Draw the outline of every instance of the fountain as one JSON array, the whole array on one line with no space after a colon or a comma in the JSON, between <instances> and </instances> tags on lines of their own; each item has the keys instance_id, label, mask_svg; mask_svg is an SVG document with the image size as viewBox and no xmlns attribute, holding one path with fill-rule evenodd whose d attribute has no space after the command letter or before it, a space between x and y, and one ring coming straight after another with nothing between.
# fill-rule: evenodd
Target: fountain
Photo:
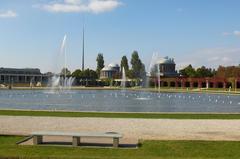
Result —
<instances>
[{"instance_id":1,"label":"fountain","mask_svg":"<svg viewBox=\"0 0 240 159\"><path fill-rule=\"evenodd\" d=\"M126 68L122 67L122 75L121 86L122 88L126 88L126 76L125 69Z\"/></svg>"},{"instance_id":2,"label":"fountain","mask_svg":"<svg viewBox=\"0 0 240 159\"><path fill-rule=\"evenodd\" d=\"M161 77L160 69L158 63L159 58L160 60L158 53L153 53L149 68L149 76L157 77L158 92L159 91L160 93L160 85L161 87L160 80L160 75Z\"/></svg>"},{"instance_id":3,"label":"fountain","mask_svg":"<svg viewBox=\"0 0 240 159\"><path fill-rule=\"evenodd\" d=\"M147 76L146 77L145 82L143 82L143 87L148 88L150 88L150 78L153 77L157 77L158 81L158 89L160 93L160 70L158 65L157 64L157 63L159 59L158 53L153 53L152 58L150 62L150 64L148 68ZM149 92L144 90L140 92L140 94L136 99L138 100L147 101L152 99L150 95L149 97Z\"/></svg>"},{"instance_id":4,"label":"fountain","mask_svg":"<svg viewBox=\"0 0 240 159\"><path fill-rule=\"evenodd\" d=\"M56 55L59 57L57 61L55 73L49 81L49 87L51 87L51 91L41 90L8 90L0 91L0 109L11 109L34 110L83 111L114 112L197 112L201 113L204 112L214 112L233 113L240 112L240 98L236 95L192 93L182 93L150 92L143 89L138 91L125 89L126 87L126 73L124 68L122 68L122 77L121 84L122 90L79 90L69 91L74 81L74 78L68 76L66 68L67 68L66 55L66 42L67 36L65 35L61 44L60 53ZM158 82L155 83L156 87L158 84L158 89L160 92L160 72L162 73L159 66L159 57L157 53L154 53L149 68L148 77L152 76L157 78ZM209 83L207 80L207 88L209 87ZM147 83L146 87L149 87Z\"/></svg>"},{"instance_id":5,"label":"fountain","mask_svg":"<svg viewBox=\"0 0 240 159\"><path fill-rule=\"evenodd\" d=\"M68 36L64 35L63 42L62 40L60 51L59 58L57 65L57 70L58 72L53 75L53 76L49 81L48 85L51 89L51 91L55 91L56 90L61 91L66 90L70 90L72 85L73 85L75 78L71 77L67 77L67 70L66 53L66 43L67 37ZM61 71L62 68L62 72ZM61 73L59 73L60 71Z\"/></svg>"},{"instance_id":6,"label":"fountain","mask_svg":"<svg viewBox=\"0 0 240 159\"><path fill-rule=\"evenodd\" d=\"M158 90L160 93L161 83L161 77L160 66L157 66L157 71L158 85Z\"/></svg>"}]
</instances>

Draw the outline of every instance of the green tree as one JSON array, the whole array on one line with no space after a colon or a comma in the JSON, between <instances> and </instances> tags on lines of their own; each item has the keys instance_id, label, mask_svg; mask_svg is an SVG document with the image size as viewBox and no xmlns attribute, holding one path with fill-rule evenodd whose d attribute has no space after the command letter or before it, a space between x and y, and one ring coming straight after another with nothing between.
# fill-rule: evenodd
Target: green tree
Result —
<instances>
[{"instance_id":1,"label":"green tree","mask_svg":"<svg viewBox=\"0 0 240 159\"><path fill-rule=\"evenodd\" d=\"M214 69L208 68L207 68L204 66L201 67L196 69L193 68L192 65L190 65L188 66L183 69L179 71L180 75L187 77L197 77L201 78L206 77L212 77L216 75L216 71Z\"/></svg>"},{"instance_id":2,"label":"green tree","mask_svg":"<svg viewBox=\"0 0 240 159\"><path fill-rule=\"evenodd\" d=\"M82 77L81 76L82 71L79 69L75 70L72 74L72 77L78 78Z\"/></svg>"},{"instance_id":3,"label":"green tree","mask_svg":"<svg viewBox=\"0 0 240 159\"><path fill-rule=\"evenodd\" d=\"M131 79L135 78L133 72L133 70L131 69L126 72L126 76Z\"/></svg>"},{"instance_id":4,"label":"green tree","mask_svg":"<svg viewBox=\"0 0 240 159\"><path fill-rule=\"evenodd\" d=\"M62 76L65 76L66 73L66 76L71 76L71 71L67 68L63 68L60 73Z\"/></svg>"},{"instance_id":5,"label":"green tree","mask_svg":"<svg viewBox=\"0 0 240 159\"><path fill-rule=\"evenodd\" d=\"M191 77L196 77L196 72L194 68L193 68L191 64L190 65L179 71L179 72L182 76Z\"/></svg>"},{"instance_id":6,"label":"green tree","mask_svg":"<svg viewBox=\"0 0 240 159\"><path fill-rule=\"evenodd\" d=\"M128 60L126 56L123 56L121 60L121 69L124 68L126 72L129 70ZM122 73L122 70L121 71Z\"/></svg>"},{"instance_id":7,"label":"green tree","mask_svg":"<svg viewBox=\"0 0 240 159\"><path fill-rule=\"evenodd\" d=\"M214 70L210 69L212 68L207 68L204 66L201 67L196 70L196 77L213 77L214 75Z\"/></svg>"},{"instance_id":8,"label":"green tree","mask_svg":"<svg viewBox=\"0 0 240 159\"><path fill-rule=\"evenodd\" d=\"M146 71L145 66L142 62L141 64L140 77L145 78L146 76Z\"/></svg>"},{"instance_id":9,"label":"green tree","mask_svg":"<svg viewBox=\"0 0 240 159\"><path fill-rule=\"evenodd\" d=\"M89 77L92 79L96 80L98 77L98 75L96 71L90 69L89 72Z\"/></svg>"},{"instance_id":10,"label":"green tree","mask_svg":"<svg viewBox=\"0 0 240 159\"><path fill-rule=\"evenodd\" d=\"M93 70L89 69L87 69L83 71L82 70L80 78L85 79L90 79L94 80L98 78L97 72Z\"/></svg>"},{"instance_id":11,"label":"green tree","mask_svg":"<svg viewBox=\"0 0 240 159\"><path fill-rule=\"evenodd\" d=\"M103 67L104 69L104 58L102 53L99 53L96 60L97 62L97 67L96 71L98 76L100 75L100 72Z\"/></svg>"},{"instance_id":12,"label":"green tree","mask_svg":"<svg viewBox=\"0 0 240 159\"><path fill-rule=\"evenodd\" d=\"M131 62L132 66L132 74L133 78L143 78L146 74L145 70L145 66L140 59L137 51L134 51L132 54Z\"/></svg>"}]
</instances>

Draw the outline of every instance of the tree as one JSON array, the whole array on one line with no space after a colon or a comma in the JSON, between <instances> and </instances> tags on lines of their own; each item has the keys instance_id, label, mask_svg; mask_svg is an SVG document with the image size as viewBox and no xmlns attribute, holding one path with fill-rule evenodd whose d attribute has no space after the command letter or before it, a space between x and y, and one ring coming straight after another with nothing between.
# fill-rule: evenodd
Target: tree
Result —
<instances>
[{"instance_id":1,"label":"tree","mask_svg":"<svg viewBox=\"0 0 240 159\"><path fill-rule=\"evenodd\" d=\"M133 70L131 69L126 72L126 76L131 79L135 78L133 74Z\"/></svg>"},{"instance_id":2,"label":"tree","mask_svg":"<svg viewBox=\"0 0 240 159\"><path fill-rule=\"evenodd\" d=\"M219 66L217 72L217 77L225 78L226 76L226 70L224 66Z\"/></svg>"},{"instance_id":3,"label":"tree","mask_svg":"<svg viewBox=\"0 0 240 159\"><path fill-rule=\"evenodd\" d=\"M190 65L179 71L179 72L182 76L191 77L196 77L196 72L194 68L193 68L191 64Z\"/></svg>"},{"instance_id":4,"label":"tree","mask_svg":"<svg viewBox=\"0 0 240 159\"><path fill-rule=\"evenodd\" d=\"M87 70L82 71L80 77L80 78L85 79L87 79L94 80L98 78L97 72L93 70L89 69L85 69Z\"/></svg>"},{"instance_id":5,"label":"tree","mask_svg":"<svg viewBox=\"0 0 240 159\"><path fill-rule=\"evenodd\" d=\"M207 68L205 66L199 67L201 68L194 69L191 64L190 65L179 71L180 75L187 77L199 77L197 78L211 77L215 76L216 72L215 69Z\"/></svg>"},{"instance_id":6,"label":"tree","mask_svg":"<svg viewBox=\"0 0 240 159\"><path fill-rule=\"evenodd\" d=\"M126 56L123 56L121 62L121 69L124 68L126 72L129 70L128 60ZM122 73L122 70L121 71Z\"/></svg>"},{"instance_id":7,"label":"tree","mask_svg":"<svg viewBox=\"0 0 240 159\"><path fill-rule=\"evenodd\" d=\"M141 64L140 77L145 78L146 76L146 71L145 66L142 62Z\"/></svg>"},{"instance_id":8,"label":"tree","mask_svg":"<svg viewBox=\"0 0 240 159\"><path fill-rule=\"evenodd\" d=\"M196 70L196 77L213 77L214 75L214 70L210 69L212 68L207 68L204 66L201 67Z\"/></svg>"},{"instance_id":9,"label":"tree","mask_svg":"<svg viewBox=\"0 0 240 159\"><path fill-rule=\"evenodd\" d=\"M89 70L89 77L92 79L96 80L98 77L98 76L97 72L93 70Z\"/></svg>"},{"instance_id":10,"label":"tree","mask_svg":"<svg viewBox=\"0 0 240 159\"><path fill-rule=\"evenodd\" d=\"M77 84L86 85L94 85L97 83L95 83L97 78L98 78L97 72L93 70L89 69L84 69L86 70L82 71L79 69L75 70L72 74L72 77L76 78L76 80Z\"/></svg>"},{"instance_id":11,"label":"tree","mask_svg":"<svg viewBox=\"0 0 240 159\"><path fill-rule=\"evenodd\" d=\"M78 78L82 77L81 76L82 71L79 69L75 70L72 74L72 77Z\"/></svg>"},{"instance_id":12,"label":"tree","mask_svg":"<svg viewBox=\"0 0 240 159\"><path fill-rule=\"evenodd\" d=\"M96 60L97 62L97 68L96 70L98 77L100 74L101 69L105 68L104 67L104 59L103 54L99 53Z\"/></svg>"},{"instance_id":13,"label":"tree","mask_svg":"<svg viewBox=\"0 0 240 159\"><path fill-rule=\"evenodd\" d=\"M217 74L217 77L224 78L236 77L240 77L240 67L236 66L230 66L226 67L222 66L219 66L219 67L216 74Z\"/></svg>"},{"instance_id":14,"label":"tree","mask_svg":"<svg viewBox=\"0 0 240 159\"><path fill-rule=\"evenodd\" d=\"M132 54L131 62L132 66L132 76L135 78L143 78L146 74L145 70L145 66L140 59L137 51L134 51Z\"/></svg>"},{"instance_id":15,"label":"tree","mask_svg":"<svg viewBox=\"0 0 240 159\"><path fill-rule=\"evenodd\" d=\"M61 71L60 75L65 76L66 75L67 76L71 76L71 71L67 68L63 68Z\"/></svg>"},{"instance_id":16,"label":"tree","mask_svg":"<svg viewBox=\"0 0 240 159\"><path fill-rule=\"evenodd\" d=\"M82 71L79 69L75 70L72 74L72 78L73 77L80 79L97 79L98 78L97 73L96 71L89 69L85 69L87 70Z\"/></svg>"}]
</instances>

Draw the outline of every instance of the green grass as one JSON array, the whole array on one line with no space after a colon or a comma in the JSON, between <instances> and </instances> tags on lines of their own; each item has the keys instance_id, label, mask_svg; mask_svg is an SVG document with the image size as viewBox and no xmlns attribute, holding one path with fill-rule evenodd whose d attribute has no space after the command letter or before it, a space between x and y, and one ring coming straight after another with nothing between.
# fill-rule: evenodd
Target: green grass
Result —
<instances>
[{"instance_id":1,"label":"green grass","mask_svg":"<svg viewBox=\"0 0 240 159\"><path fill-rule=\"evenodd\" d=\"M0 136L0 158L37 158L35 159L42 158L40 159L46 158L50 159L51 158L63 158L61 159L68 158L97 159L176 159L208 159L212 158L217 159L236 159L240 158L240 142L228 142L218 141L214 142L206 141L143 141L141 147L137 149L119 149L91 148L81 148L65 147L43 146L24 146L16 145L15 143L23 138L18 136Z\"/></svg>"},{"instance_id":2,"label":"green grass","mask_svg":"<svg viewBox=\"0 0 240 159\"><path fill-rule=\"evenodd\" d=\"M90 112L66 112L46 111L28 111L8 110L0 110L0 115L17 116L38 116L59 117L93 117L114 118L132 118L153 119L240 119L240 114L204 114L184 113L134 113L110 113Z\"/></svg>"}]
</instances>

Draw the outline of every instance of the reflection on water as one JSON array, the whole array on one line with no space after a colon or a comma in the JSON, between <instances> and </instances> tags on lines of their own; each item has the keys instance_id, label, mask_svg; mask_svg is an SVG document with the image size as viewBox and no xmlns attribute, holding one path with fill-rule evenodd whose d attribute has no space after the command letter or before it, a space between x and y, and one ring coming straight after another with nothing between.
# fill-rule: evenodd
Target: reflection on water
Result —
<instances>
[{"instance_id":1,"label":"reflection on water","mask_svg":"<svg viewBox=\"0 0 240 159\"><path fill-rule=\"evenodd\" d=\"M209 94L185 93L154 93L150 92L120 91L98 90L85 90L50 92L42 90L0 90L0 109L21 109L44 110L62 110L85 111L97 111L120 112L240 112L240 96L226 95Z\"/></svg>"}]
</instances>

